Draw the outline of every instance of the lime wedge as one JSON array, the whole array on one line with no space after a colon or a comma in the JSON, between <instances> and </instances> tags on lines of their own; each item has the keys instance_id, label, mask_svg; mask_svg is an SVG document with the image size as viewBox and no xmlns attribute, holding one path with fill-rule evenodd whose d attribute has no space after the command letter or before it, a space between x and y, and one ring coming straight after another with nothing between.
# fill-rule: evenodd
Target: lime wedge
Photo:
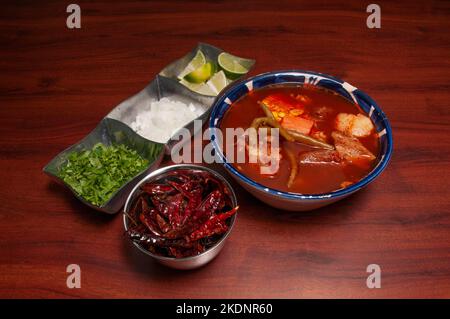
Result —
<instances>
[{"instance_id":1,"label":"lime wedge","mask_svg":"<svg viewBox=\"0 0 450 319\"><path fill-rule=\"evenodd\" d=\"M195 70L187 74L184 78L187 81L193 83L201 83L206 81L211 78L211 77L214 73L214 65L209 62L204 64Z\"/></svg>"},{"instance_id":2,"label":"lime wedge","mask_svg":"<svg viewBox=\"0 0 450 319\"><path fill-rule=\"evenodd\" d=\"M178 77L180 80L184 78L187 74L197 69L206 63L206 59L202 51L198 50L195 56L194 57L185 68L178 76Z\"/></svg>"},{"instance_id":3,"label":"lime wedge","mask_svg":"<svg viewBox=\"0 0 450 319\"><path fill-rule=\"evenodd\" d=\"M227 79L224 72L222 71L221 71L217 73L205 84L214 92L214 95L218 95L221 90L227 86Z\"/></svg>"},{"instance_id":4,"label":"lime wedge","mask_svg":"<svg viewBox=\"0 0 450 319\"><path fill-rule=\"evenodd\" d=\"M196 90L194 90L198 93L205 95L212 96L216 96L217 94L212 90L210 86L205 83L199 85L201 86Z\"/></svg>"},{"instance_id":5,"label":"lime wedge","mask_svg":"<svg viewBox=\"0 0 450 319\"><path fill-rule=\"evenodd\" d=\"M203 84L198 84L189 82L183 79L181 79L180 82L182 84L191 90L197 92Z\"/></svg>"},{"instance_id":6,"label":"lime wedge","mask_svg":"<svg viewBox=\"0 0 450 319\"><path fill-rule=\"evenodd\" d=\"M233 80L238 78L248 72L252 64L251 60L238 57L225 52L222 52L218 57L218 63L220 67L224 70L228 78Z\"/></svg>"},{"instance_id":7,"label":"lime wedge","mask_svg":"<svg viewBox=\"0 0 450 319\"><path fill-rule=\"evenodd\" d=\"M215 96L216 95L214 91L205 83L198 83L200 84L195 83L191 83L183 79L179 82L191 90L198 93L205 95L211 96Z\"/></svg>"}]
</instances>

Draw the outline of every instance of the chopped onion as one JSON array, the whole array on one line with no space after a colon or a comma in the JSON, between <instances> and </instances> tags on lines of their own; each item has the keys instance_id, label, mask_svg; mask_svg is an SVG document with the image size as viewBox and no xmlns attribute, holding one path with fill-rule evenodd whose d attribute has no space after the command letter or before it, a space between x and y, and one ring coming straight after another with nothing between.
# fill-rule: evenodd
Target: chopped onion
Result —
<instances>
[{"instance_id":1,"label":"chopped onion","mask_svg":"<svg viewBox=\"0 0 450 319\"><path fill-rule=\"evenodd\" d=\"M130 127L140 135L148 139L156 142L165 143L169 141L169 140L175 132L202 114L204 111L203 107L192 103L188 105L180 101L165 97L158 101L153 101L148 103L147 107L138 114L135 120Z\"/></svg>"}]
</instances>

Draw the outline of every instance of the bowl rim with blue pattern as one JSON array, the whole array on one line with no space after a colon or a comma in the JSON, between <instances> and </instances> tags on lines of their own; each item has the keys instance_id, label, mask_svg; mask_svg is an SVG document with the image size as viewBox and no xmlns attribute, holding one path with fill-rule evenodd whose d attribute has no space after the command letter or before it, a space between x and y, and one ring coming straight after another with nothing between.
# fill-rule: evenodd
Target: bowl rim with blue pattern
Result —
<instances>
[{"instance_id":1,"label":"bowl rim with blue pattern","mask_svg":"<svg viewBox=\"0 0 450 319\"><path fill-rule=\"evenodd\" d=\"M336 198L348 195L364 187L377 178L386 167L390 160L393 149L393 145L392 130L388 119L376 102L367 94L348 83L336 77L321 73L311 71L295 70L279 70L260 74L237 82L219 95L214 102L209 123L212 144L218 161L223 164L230 173L247 184L261 191L269 194L287 199L315 200L329 198ZM251 91L259 88L278 84L307 84L322 87L334 91L360 107L371 119L374 124L380 140L380 152L377 158L378 163L370 173L356 183L344 188L325 193L317 194L304 194L282 191L268 187L253 180L240 172L231 164L227 160L217 142L216 136L217 136L216 130L220 128L221 121L226 112L234 102Z\"/></svg>"}]
</instances>

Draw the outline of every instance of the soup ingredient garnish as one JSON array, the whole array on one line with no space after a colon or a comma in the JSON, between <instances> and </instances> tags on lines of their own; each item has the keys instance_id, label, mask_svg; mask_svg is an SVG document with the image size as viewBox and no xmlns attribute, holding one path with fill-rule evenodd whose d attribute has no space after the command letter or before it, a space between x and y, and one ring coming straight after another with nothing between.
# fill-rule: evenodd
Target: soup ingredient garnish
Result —
<instances>
[{"instance_id":1,"label":"soup ingredient garnish","mask_svg":"<svg viewBox=\"0 0 450 319\"><path fill-rule=\"evenodd\" d=\"M265 113L268 111L272 113L273 117L287 130L296 131L302 134L309 135L314 124L314 121L303 116L304 110L304 104L294 97L289 95L277 94L272 94L263 99L259 104L265 106Z\"/></svg>"},{"instance_id":2,"label":"soup ingredient garnish","mask_svg":"<svg viewBox=\"0 0 450 319\"><path fill-rule=\"evenodd\" d=\"M279 93L275 93L267 96L261 101L273 114L276 118L277 116L280 120L285 115L295 113L292 115L298 116L304 113L304 104L299 101L295 98L289 95ZM282 117L279 113L285 114Z\"/></svg>"},{"instance_id":3,"label":"soup ingredient garnish","mask_svg":"<svg viewBox=\"0 0 450 319\"><path fill-rule=\"evenodd\" d=\"M127 232L129 238L151 252L159 255L179 258L197 255L201 253L218 241L229 228L229 220L237 211L238 207L232 207L231 195L227 187L219 180L209 172L198 170L177 170L170 173L161 180L141 185L141 192L135 199L127 216L130 218L130 226Z\"/></svg>"},{"instance_id":4,"label":"soup ingredient garnish","mask_svg":"<svg viewBox=\"0 0 450 319\"><path fill-rule=\"evenodd\" d=\"M289 160L291 166L289 178L287 183L287 187L290 188L292 185L297 175L298 171L298 165L297 160L294 154L291 150L287 149L285 149L286 154Z\"/></svg>"},{"instance_id":5,"label":"soup ingredient garnish","mask_svg":"<svg viewBox=\"0 0 450 319\"><path fill-rule=\"evenodd\" d=\"M292 142L294 141L317 147L328 149L335 149L332 145L307 135L301 133L295 130L291 130L287 129L281 124L276 120L272 113L267 106L265 102L259 102L259 104L268 117L255 118L250 126L256 129L263 125L270 126L274 128L278 128L280 135L288 141Z\"/></svg>"},{"instance_id":6,"label":"soup ingredient garnish","mask_svg":"<svg viewBox=\"0 0 450 319\"><path fill-rule=\"evenodd\" d=\"M203 84L199 84L199 88L198 86L194 91L201 94L209 96L214 96L216 95L215 91L214 91L205 83L201 83Z\"/></svg>"},{"instance_id":7,"label":"soup ingredient garnish","mask_svg":"<svg viewBox=\"0 0 450 319\"><path fill-rule=\"evenodd\" d=\"M365 147L362 144L358 139L350 136L345 135L340 132L336 131L331 134L335 142L336 149L341 157L349 161L354 162L360 160L366 160L371 161L375 159L375 156Z\"/></svg>"},{"instance_id":8,"label":"soup ingredient garnish","mask_svg":"<svg viewBox=\"0 0 450 319\"><path fill-rule=\"evenodd\" d=\"M280 135L284 137L287 141L294 141L317 147L328 149L333 149L335 148L331 145L308 135L314 125L314 121L306 118L300 117L304 112L304 106L296 99L288 95L278 94L273 94L268 96L261 101L259 103L265 114L271 117L271 121L265 120L266 124L280 129ZM251 124L254 127L255 122ZM263 122L261 119L259 122Z\"/></svg>"},{"instance_id":9,"label":"soup ingredient garnish","mask_svg":"<svg viewBox=\"0 0 450 319\"><path fill-rule=\"evenodd\" d=\"M187 86L198 93L202 93L201 94L213 96L218 94L223 88L227 86L228 82L223 71L220 71L213 75L206 83L198 84L194 84L190 83L185 86ZM186 83L184 82L179 82L182 83Z\"/></svg>"},{"instance_id":10,"label":"soup ingredient garnish","mask_svg":"<svg viewBox=\"0 0 450 319\"><path fill-rule=\"evenodd\" d=\"M180 83L185 86L192 91L194 91L200 93L202 93L198 91L204 86L204 83L192 83L187 81L181 78ZM209 95L207 94L206 94L204 95Z\"/></svg>"},{"instance_id":11,"label":"soup ingredient garnish","mask_svg":"<svg viewBox=\"0 0 450 319\"><path fill-rule=\"evenodd\" d=\"M202 83L210 79L214 73L214 65L209 62L204 64L195 70L187 74L184 78L187 81L191 83Z\"/></svg>"},{"instance_id":12,"label":"soup ingredient garnish","mask_svg":"<svg viewBox=\"0 0 450 319\"><path fill-rule=\"evenodd\" d=\"M274 144L276 137L269 133L271 132L267 130L267 135L263 136L260 133L258 138L259 142L254 144L250 143L245 143L245 148L247 151L249 156L256 160L256 161L261 168L265 168L260 170L260 175L273 175L277 173L279 169L279 163L282 157L280 153L281 149L278 143ZM260 145L264 145L264 144L268 147L260 147Z\"/></svg>"},{"instance_id":13,"label":"soup ingredient garnish","mask_svg":"<svg viewBox=\"0 0 450 319\"><path fill-rule=\"evenodd\" d=\"M300 101L304 100L289 95L277 94L273 94L268 96L258 103L268 117L255 118L250 126L257 129L261 126L270 126L279 129L280 135L289 142L298 142L332 151L335 147L323 141L310 136L311 131L315 123L312 119L306 117L304 104ZM328 157L335 159L341 157L354 162L362 157L371 160L375 157L357 140L353 138L342 137L339 133L335 132L331 135L336 143L337 155ZM343 113L339 113L336 120L337 129L347 132L347 134L360 137L370 135L373 125L369 119L361 114L356 115ZM298 173L298 165L296 156L288 149L284 149L290 164L290 172L286 187L291 188ZM307 159L311 160L311 156Z\"/></svg>"},{"instance_id":14,"label":"soup ingredient garnish","mask_svg":"<svg viewBox=\"0 0 450 319\"><path fill-rule=\"evenodd\" d=\"M281 127L277 121L268 117L262 117L260 118L255 118L252 122L251 127L257 129L262 126L269 126L274 128L278 128L279 130L280 135L284 137L287 140L292 142L296 140L282 127Z\"/></svg>"},{"instance_id":15,"label":"soup ingredient garnish","mask_svg":"<svg viewBox=\"0 0 450 319\"><path fill-rule=\"evenodd\" d=\"M194 57L183 70L178 76L179 80L183 79L187 74L199 68L206 63L206 59L202 51L200 50L199 49Z\"/></svg>"},{"instance_id":16,"label":"soup ingredient garnish","mask_svg":"<svg viewBox=\"0 0 450 319\"><path fill-rule=\"evenodd\" d=\"M373 124L370 119L366 116L362 114L356 114L358 115L343 113L339 113L336 118L336 129L350 136L359 137L365 137L369 136L372 132L374 128Z\"/></svg>"},{"instance_id":17,"label":"soup ingredient garnish","mask_svg":"<svg viewBox=\"0 0 450 319\"><path fill-rule=\"evenodd\" d=\"M314 124L314 121L298 116L285 116L283 119L282 125L285 129L293 131L295 131L301 134L308 135L311 131L312 128Z\"/></svg>"},{"instance_id":18,"label":"soup ingredient garnish","mask_svg":"<svg viewBox=\"0 0 450 319\"><path fill-rule=\"evenodd\" d=\"M96 206L100 206L107 202L117 190L148 166L148 160L144 159L135 151L122 144L118 145L105 146L104 144L98 143L90 150L86 150L79 152L74 151L69 156L66 163L60 169L58 176L72 188L82 198Z\"/></svg>"},{"instance_id":19,"label":"soup ingredient garnish","mask_svg":"<svg viewBox=\"0 0 450 319\"><path fill-rule=\"evenodd\" d=\"M273 114L266 105L266 104L262 102L258 102L259 106L260 105L264 112L266 116L274 120L275 120L275 116Z\"/></svg>"},{"instance_id":20,"label":"soup ingredient garnish","mask_svg":"<svg viewBox=\"0 0 450 319\"><path fill-rule=\"evenodd\" d=\"M342 134L341 132L335 131L331 133L331 134L335 144L336 150L317 150L303 153L299 157L299 162L305 164L341 164L350 163L362 166L367 166L375 157L367 148L363 146L361 142L356 138Z\"/></svg>"},{"instance_id":21,"label":"soup ingredient garnish","mask_svg":"<svg viewBox=\"0 0 450 319\"><path fill-rule=\"evenodd\" d=\"M303 153L299 156L299 163L306 164L338 164L340 163L342 159L339 154L336 150L314 150L316 151L311 151Z\"/></svg>"},{"instance_id":22,"label":"soup ingredient garnish","mask_svg":"<svg viewBox=\"0 0 450 319\"><path fill-rule=\"evenodd\" d=\"M251 60L241 58L230 54L223 51L218 57L218 63L220 67L224 70L227 77L232 80L236 79L245 74L248 73L249 69L251 65Z\"/></svg>"},{"instance_id":23,"label":"soup ingredient garnish","mask_svg":"<svg viewBox=\"0 0 450 319\"><path fill-rule=\"evenodd\" d=\"M230 82L247 73L252 65L254 61L233 56L227 53L221 53L218 57L218 61L208 61L203 53L199 49L193 59L178 76L179 82L191 90L204 95L215 96L227 86Z\"/></svg>"},{"instance_id":24,"label":"soup ingredient garnish","mask_svg":"<svg viewBox=\"0 0 450 319\"><path fill-rule=\"evenodd\" d=\"M332 150L334 149L334 146L320 140L307 135L305 135L296 131L287 130L289 133L294 139L297 142L315 147Z\"/></svg>"},{"instance_id":25,"label":"soup ingredient garnish","mask_svg":"<svg viewBox=\"0 0 450 319\"><path fill-rule=\"evenodd\" d=\"M294 142L294 141L313 146L328 149L333 149L335 148L331 145L322 141L295 131L287 130L280 125L277 121L268 117L263 117L259 118L255 118L252 122L251 127L257 129L263 126L267 126L279 129L279 134L289 142Z\"/></svg>"},{"instance_id":26,"label":"soup ingredient garnish","mask_svg":"<svg viewBox=\"0 0 450 319\"><path fill-rule=\"evenodd\" d=\"M211 78L206 84L213 91L215 95L219 94L220 91L227 86L228 82L224 72L220 71L215 74Z\"/></svg>"},{"instance_id":27,"label":"soup ingredient garnish","mask_svg":"<svg viewBox=\"0 0 450 319\"><path fill-rule=\"evenodd\" d=\"M165 97L158 101L152 101L147 104L146 108L141 111L136 117L135 121L131 123L131 128L144 137L150 140L162 143L166 143L172 136L175 132L205 112L204 111L203 107L191 103L188 105L178 100L173 100L167 97Z\"/></svg>"}]
</instances>

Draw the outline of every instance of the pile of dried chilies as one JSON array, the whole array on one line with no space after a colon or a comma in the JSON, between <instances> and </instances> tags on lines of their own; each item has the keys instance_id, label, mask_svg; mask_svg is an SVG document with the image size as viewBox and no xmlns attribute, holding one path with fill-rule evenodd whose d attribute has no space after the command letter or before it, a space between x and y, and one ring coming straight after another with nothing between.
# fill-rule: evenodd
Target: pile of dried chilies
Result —
<instances>
[{"instance_id":1,"label":"pile of dried chilies","mask_svg":"<svg viewBox=\"0 0 450 319\"><path fill-rule=\"evenodd\" d=\"M130 211L127 215L130 220L127 234L131 240L138 243L150 252L160 255L179 258L197 255L203 252L219 240L229 227L230 219L239 208L233 206L229 189L219 180L209 172L201 170L187 170L183 169L168 173L162 180L155 181L142 185L140 195L134 199Z\"/></svg>"}]
</instances>

